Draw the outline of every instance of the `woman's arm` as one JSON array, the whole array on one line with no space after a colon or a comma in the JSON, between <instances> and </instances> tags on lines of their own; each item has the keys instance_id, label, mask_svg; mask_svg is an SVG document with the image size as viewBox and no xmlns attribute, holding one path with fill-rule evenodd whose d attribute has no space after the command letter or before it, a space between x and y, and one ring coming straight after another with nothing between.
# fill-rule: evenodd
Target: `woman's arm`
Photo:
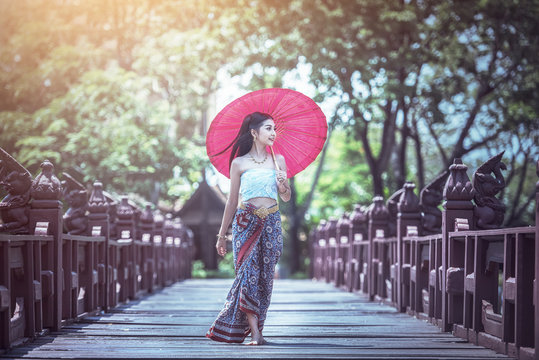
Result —
<instances>
[{"instance_id":1,"label":"woman's arm","mask_svg":"<svg viewBox=\"0 0 539 360\"><path fill-rule=\"evenodd\" d=\"M229 195L226 203L221 225L218 235L216 245L217 252L220 256L224 256L226 253L226 233L233 219L237 209L238 203L241 171L238 159L234 159L231 165L230 174L230 180L231 178Z\"/></svg>"},{"instance_id":2,"label":"woman's arm","mask_svg":"<svg viewBox=\"0 0 539 360\"><path fill-rule=\"evenodd\" d=\"M276 175L278 192L280 197L283 201L288 202L291 197L291 189L287 177L287 169L285 160L283 156L277 153L276 160L281 171L276 171Z\"/></svg>"}]
</instances>

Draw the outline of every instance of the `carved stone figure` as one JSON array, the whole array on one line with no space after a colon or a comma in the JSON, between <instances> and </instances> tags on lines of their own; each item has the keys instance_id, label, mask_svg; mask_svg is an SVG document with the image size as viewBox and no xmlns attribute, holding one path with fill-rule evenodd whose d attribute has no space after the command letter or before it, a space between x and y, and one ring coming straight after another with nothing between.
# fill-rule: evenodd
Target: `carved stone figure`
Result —
<instances>
[{"instance_id":1,"label":"carved stone figure","mask_svg":"<svg viewBox=\"0 0 539 360\"><path fill-rule=\"evenodd\" d=\"M451 208L455 207L460 209L467 208L471 208L474 206L471 202L475 194L474 188L468 177L466 172L468 168L467 166L463 164L461 158L455 158L453 163L449 168L450 174L443 190L443 196L446 201L444 205L447 208Z\"/></svg>"},{"instance_id":2,"label":"carved stone figure","mask_svg":"<svg viewBox=\"0 0 539 360\"><path fill-rule=\"evenodd\" d=\"M147 203L144 209L141 213L139 220L139 225L138 223L140 234L140 238L145 242L150 242L153 234L154 228L154 218L151 204Z\"/></svg>"},{"instance_id":3,"label":"carved stone figure","mask_svg":"<svg viewBox=\"0 0 539 360\"><path fill-rule=\"evenodd\" d=\"M443 189L449 175L449 171L446 170L439 175L422 189L420 193L420 207L422 214L422 219L421 219L423 231L426 235L441 233L442 221L442 211L438 208L443 199Z\"/></svg>"},{"instance_id":4,"label":"carved stone figure","mask_svg":"<svg viewBox=\"0 0 539 360\"><path fill-rule=\"evenodd\" d=\"M86 213L88 206L88 197L86 188L67 173L62 174L66 180L62 182L63 188L63 196L69 207L63 217L64 227L66 232L73 235L80 235L86 233L88 225L88 217Z\"/></svg>"},{"instance_id":5,"label":"carved stone figure","mask_svg":"<svg viewBox=\"0 0 539 360\"><path fill-rule=\"evenodd\" d=\"M61 182L57 178L54 173L54 166L49 160L45 160L41 165L42 172L35 178L32 184L32 188L31 193L32 198L36 200L59 200L62 192Z\"/></svg>"},{"instance_id":6,"label":"carved stone figure","mask_svg":"<svg viewBox=\"0 0 539 360\"><path fill-rule=\"evenodd\" d=\"M327 228L327 234L329 242L330 245L334 245L336 244L337 230L337 225L338 219L334 217L330 217L329 220Z\"/></svg>"},{"instance_id":7,"label":"carved stone figure","mask_svg":"<svg viewBox=\"0 0 539 360\"><path fill-rule=\"evenodd\" d=\"M134 219L135 212L133 208L129 203L127 196L122 196L120 203L117 208L117 216L118 220L123 221L133 221Z\"/></svg>"},{"instance_id":8,"label":"carved stone figure","mask_svg":"<svg viewBox=\"0 0 539 360\"><path fill-rule=\"evenodd\" d=\"M397 232L397 227L398 203L402 193L405 191L403 187L395 192L390 196L386 202L386 206L389 214L388 232L387 237L396 236Z\"/></svg>"},{"instance_id":9,"label":"carved stone figure","mask_svg":"<svg viewBox=\"0 0 539 360\"><path fill-rule=\"evenodd\" d=\"M402 214L403 213L420 213L419 203L419 199L414 191L415 187L416 187L414 183L410 182L406 182L402 187L403 192L399 198L398 204L398 212Z\"/></svg>"},{"instance_id":10,"label":"carved stone figure","mask_svg":"<svg viewBox=\"0 0 539 360\"><path fill-rule=\"evenodd\" d=\"M174 241L176 246L177 239L178 237L180 241L184 241L186 238L185 225L184 225L179 217L175 217L173 220L174 224L174 231L175 237Z\"/></svg>"},{"instance_id":11,"label":"carved stone figure","mask_svg":"<svg viewBox=\"0 0 539 360\"><path fill-rule=\"evenodd\" d=\"M112 194L109 193L105 191L103 191L103 195L104 195L108 203L109 226L109 230L110 236L113 240L114 239L118 238L117 229L117 215L118 201L116 201Z\"/></svg>"},{"instance_id":12,"label":"carved stone figure","mask_svg":"<svg viewBox=\"0 0 539 360\"><path fill-rule=\"evenodd\" d=\"M373 199L373 203L369 207L368 213L369 215L369 220L380 222L385 222L389 220L389 212L387 207L385 206L384 201L382 196L377 195Z\"/></svg>"},{"instance_id":13,"label":"carved stone figure","mask_svg":"<svg viewBox=\"0 0 539 360\"><path fill-rule=\"evenodd\" d=\"M349 237L350 221L350 214L346 212L338 219L337 226L337 241L340 242L344 242L344 236L349 243L350 241Z\"/></svg>"},{"instance_id":14,"label":"carved stone figure","mask_svg":"<svg viewBox=\"0 0 539 360\"><path fill-rule=\"evenodd\" d=\"M476 226L481 229L491 229L500 227L503 223L506 207L495 195L505 188L505 179L500 170L506 170L506 165L501 161L504 151L491 158L477 169L473 176L473 184L475 191L474 199L476 206L474 214L476 221Z\"/></svg>"},{"instance_id":15,"label":"carved stone figure","mask_svg":"<svg viewBox=\"0 0 539 360\"><path fill-rule=\"evenodd\" d=\"M166 240L168 244L170 240L170 237L172 237L174 233L174 223L173 219L172 214L168 213L165 216L164 229Z\"/></svg>"},{"instance_id":16,"label":"carved stone figure","mask_svg":"<svg viewBox=\"0 0 539 360\"><path fill-rule=\"evenodd\" d=\"M325 219L321 219L316 229L316 243L319 244L319 240L323 239L326 241L327 241L326 237L325 228L327 224L327 223Z\"/></svg>"},{"instance_id":17,"label":"carved stone figure","mask_svg":"<svg viewBox=\"0 0 539 360\"><path fill-rule=\"evenodd\" d=\"M0 232L9 232L13 234L24 234L28 233L28 217L30 194L30 190L32 182L32 177L28 170L26 169L6 152L0 147L0 186L4 188L8 194L4 197L0 203L0 213L2 221L0 225Z\"/></svg>"},{"instance_id":18,"label":"carved stone figure","mask_svg":"<svg viewBox=\"0 0 539 360\"><path fill-rule=\"evenodd\" d=\"M150 224L152 228L153 227L154 217L152 210L152 206L151 204L147 204L146 203L145 208L142 212L140 218L140 223L143 224Z\"/></svg>"},{"instance_id":19,"label":"carved stone figure","mask_svg":"<svg viewBox=\"0 0 539 360\"><path fill-rule=\"evenodd\" d=\"M96 180L93 185L93 189L89 198L88 203L88 208L90 215L96 217L96 218L104 216L106 217L107 212L109 209L109 204L105 195L103 191L103 184L99 181Z\"/></svg>"},{"instance_id":20,"label":"carved stone figure","mask_svg":"<svg viewBox=\"0 0 539 360\"><path fill-rule=\"evenodd\" d=\"M352 229L352 234L361 233L364 238L366 238L367 233L368 219L364 209L360 204L356 204L353 211L350 216L351 225Z\"/></svg>"}]
</instances>

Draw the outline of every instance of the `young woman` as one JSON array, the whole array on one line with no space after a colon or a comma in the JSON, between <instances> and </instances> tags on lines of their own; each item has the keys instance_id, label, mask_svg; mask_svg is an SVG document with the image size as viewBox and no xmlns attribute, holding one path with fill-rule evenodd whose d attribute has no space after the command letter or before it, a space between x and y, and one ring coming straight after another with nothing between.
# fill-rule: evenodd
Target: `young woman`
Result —
<instances>
[{"instance_id":1,"label":"young woman","mask_svg":"<svg viewBox=\"0 0 539 360\"><path fill-rule=\"evenodd\" d=\"M230 159L230 190L216 244L217 253L223 257L226 253L226 233L232 221L232 240L236 277L223 308L206 335L211 340L234 343L242 343L247 335L251 332L251 341L246 345L261 345L265 342L262 333L263 327L271 297L275 267L282 252L283 242L281 232L281 223L277 195L284 201L289 201L291 193L286 174L286 164L283 156L277 154L274 162L272 156L266 149L274 143L276 137L275 124L271 116L260 112L256 112L246 116L236 138L223 152L232 147ZM240 192L242 201L238 208Z\"/></svg>"}]
</instances>

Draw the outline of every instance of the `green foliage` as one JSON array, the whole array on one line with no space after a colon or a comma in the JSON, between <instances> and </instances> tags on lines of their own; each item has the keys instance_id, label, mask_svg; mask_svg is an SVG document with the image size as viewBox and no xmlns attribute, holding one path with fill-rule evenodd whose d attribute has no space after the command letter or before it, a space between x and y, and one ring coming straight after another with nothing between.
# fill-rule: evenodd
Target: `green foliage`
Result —
<instances>
[{"instance_id":1,"label":"green foliage","mask_svg":"<svg viewBox=\"0 0 539 360\"><path fill-rule=\"evenodd\" d=\"M292 279L296 279L301 280L308 279L309 277L307 273L303 272L296 272L294 273L287 278Z\"/></svg>"},{"instance_id":2,"label":"green foliage","mask_svg":"<svg viewBox=\"0 0 539 360\"><path fill-rule=\"evenodd\" d=\"M158 198L169 202L190 196L194 186L202 177L202 170L207 164L200 120L207 116L211 93L217 89L216 73L237 56L238 48L227 18L238 15L240 7L223 10L223 4L191 2L179 4L170 0L151 2L113 3L103 0L91 0L81 3L71 2L51 3L39 0L34 2L11 2L1 4L0 25L4 26L0 39L0 64L3 70L0 74L0 145L35 173L45 157L54 162L58 174L64 171L74 173L83 183L100 179L109 191L120 193L138 193L156 203Z\"/></svg>"},{"instance_id":3,"label":"green foliage","mask_svg":"<svg viewBox=\"0 0 539 360\"><path fill-rule=\"evenodd\" d=\"M197 260L193 262L192 271L192 278L235 278L235 272L233 254L228 252L223 259L219 262L217 270L205 269L202 260Z\"/></svg>"},{"instance_id":4,"label":"green foliage","mask_svg":"<svg viewBox=\"0 0 539 360\"><path fill-rule=\"evenodd\" d=\"M332 2L299 0L281 2L259 0L254 8L260 14L250 22L253 39L247 39L257 54L246 59L246 64L258 70L261 80L274 68L276 74L293 70L300 64L307 64L311 69L310 80L320 99L331 97L338 100L336 124L344 129L357 142L361 142L355 165L366 164L370 174L361 174L353 165L346 168L350 175L338 173L329 163L323 167L333 175L332 180L320 178L319 191L325 195L316 195L311 213L324 213L325 209L342 208L337 213L349 208L350 190L360 175L372 178L368 197L377 192L387 196L399 188L406 179L423 185L450 165L454 157L462 157L466 164L487 159L487 149L506 148L506 161L518 163L523 160L520 151L526 151L529 167L539 152L537 145L522 148L506 146L523 138L537 144L539 129L537 109L539 69L537 54L539 50L538 30L539 1L506 2L497 0L476 2L465 8L460 1L382 2L375 0L339 1ZM527 179L524 187L510 186L511 197L524 201L518 188L530 188L534 184ZM309 181L303 183L298 175L298 182L307 187L302 193L310 192ZM347 188L340 185L341 179L351 185ZM336 161L328 154L328 162Z\"/></svg>"},{"instance_id":5,"label":"green foliage","mask_svg":"<svg viewBox=\"0 0 539 360\"><path fill-rule=\"evenodd\" d=\"M192 268L191 277L197 279L197 278L202 279L207 278L207 273L205 269L204 268L204 264L202 260L195 260L192 265Z\"/></svg>"},{"instance_id":6,"label":"green foliage","mask_svg":"<svg viewBox=\"0 0 539 360\"><path fill-rule=\"evenodd\" d=\"M98 70L86 73L82 78L80 84L72 88L66 94L35 113L33 117L34 123L43 124L42 136L24 137L17 144L21 149L17 157L29 167L36 168L43 159L43 154L47 154L58 166L58 171L78 170L86 175L84 181L91 181L96 177L119 192L138 192L150 199L151 193L147 190L155 182L166 182L172 175L173 166L181 166L183 171L190 172L189 168L196 164L198 157L196 152L184 153L190 147L184 149L176 146L176 124L173 120L173 114L167 101L156 99L150 89L151 79L138 77L135 73L116 68L116 70L106 72Z\"/></svg>"},{"instance_id":7,"label":"green foliage","mask_svg":"<svg viewBox=\"0 0 539 360\"><path fill-rule=\"evenodd\" d=\"M224 257L218 264L218 274L223 277L230 278L234 278L235 276L235 270L233 253L229 251Z\"/></svg>"},{"instance_id":8,"label":"green foliage","mask_svg":"<svg viewBox=\"0 0 539 360\"><path fill-rule=\"evenodd\" d=\"M503 196L509 206L507 216L511 224L529 223L532 205L527 196L532 193L535 181L533 167L538 155L539 75L538 0L520 1L484 0L463 5L462 1L296 0L182 1L169 0L122 2L99 0L50 2L46 0L0 2L0 145L35 173L45 157L55 163L57 173L71 172L86 183L99 178L111 193L137 193L156 204L158 197L168 202L190 197L207 164L201 122L209 119L215 91L221 87L216 74L253 75L247 80L249 89L285 85L284 78L298 71L299 66L309 69L308 78L317 102L331 100L335 105L334 113L325 114L335 128L318 185L312 186L318 161L295 178L299 208L314 194L305 218L308 226L319 219L351 210L354 203L369 204L375 191L388 196L405 181L426 182L449 165L453 157L461 157L473 170L491 154L505 149L509 184ZM300 237L304 239L309 227L302 224Z\"/></svg>"},{"instance_id":9,"label":"green foliage","mask_svg":"<svg viewBox=\"0 0 539 360\"><path fill-rule=\"evenodd\" d=\"M327 218L346 211L351 211L355 203L369 204L372 199L371 185L372 179L369 175L369 170L363 159L362 144L341 129L334 131L330 138L328 151L323 170L313 199L312 205L306 217L316 223L322 218ZM313 176L320 158L315 163L295 177L299 204L303 202L309 191Z\"/></svg>"}]
</instances>

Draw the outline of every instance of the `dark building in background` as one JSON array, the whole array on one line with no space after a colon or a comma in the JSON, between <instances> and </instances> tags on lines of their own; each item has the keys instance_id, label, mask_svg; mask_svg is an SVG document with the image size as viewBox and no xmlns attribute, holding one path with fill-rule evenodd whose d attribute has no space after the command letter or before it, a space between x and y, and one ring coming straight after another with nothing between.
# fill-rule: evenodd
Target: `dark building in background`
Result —
<instances>
[{"instance_id":1,"label":"dark building in background","mask_svg":"<svg viewBox=\"0 0 539 360\"><path fill-rule=\"evenodd\" d=\"M226 197L218 186L210 187L206 181L202 181L193 195L176 214L181 218L183 223L189 227L194 233L194 241L196 249L195 260L202 260L206 269L217 269L217 256L216 249L215 250L216 236L219 230L226 202Z\"/></svg>"}]
</instances>

